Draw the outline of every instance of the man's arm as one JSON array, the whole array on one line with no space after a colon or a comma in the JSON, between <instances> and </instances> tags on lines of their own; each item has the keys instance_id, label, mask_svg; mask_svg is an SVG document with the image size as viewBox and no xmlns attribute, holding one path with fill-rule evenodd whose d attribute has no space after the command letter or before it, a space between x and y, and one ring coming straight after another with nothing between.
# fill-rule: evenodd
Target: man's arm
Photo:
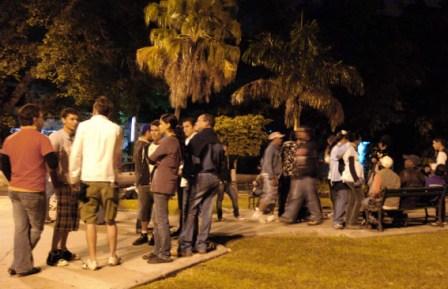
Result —
<instances>
[{"instance_id":1,"label":"man's arm","mask_svg":"<svg viewBox=\"0 0 448 289\"><path fill-rule=\"evenodd\" d=\"M381 189L381 178L377 173L374 177L369 194L371 197L378 198L380 197Z\"/></svg>"},{"instance_id":2,"label":"man's arm","mask_svg":"<svg viewBox=\"0 0 448 289\"><path fill-rule=\"evenodd\" d=\"M83 137L83 133L81 127L79 126L77 130L71 150L69 158L69 182L72 184L76 184L80 182L81 169L82 155Z\"/></svg>"},{"instance_id":3,"label":"man's arm","mask_svg":"<svg viewBox=\"0 0 448 289\"><path fill-rule=\"evenodd\" d=\"M62 184L61 179L60 181L57 174L58 162L58 158L56 153L54 152L50 152L44 156L44 159L49 169L49 173L51 180L52 183L55 188L58 188L62 186Z\"/></svg>"},{"instance_id":4,"label":"man's arm","mask_svg":"<svg viewBox=\"0 0 448 289\"><path fill-rule=\"evenodd\" d=\"M358 182L359 178L357 175L355 167L355 160L353 156L350 156L349 159L349 168L350 174L351 174L354 181L356 183Z\"/></svg>"},{"instance_id":5,"label":"man's arm","mask_svg":"<svg viewBox=\"0 0 448 289\"><path fill-rule=\"evenodd\" d=\"M117 176L120 170L121 166L121 151L123 140L123 132L121 128L119 128L119 132L118 133L117 138L114 149L114 167L115 175Z\"/></svg>"},{"instance_id":6,"label":"man's arm","mask_svg":"<svg viewBox=\"0 0 448 289\"><path fill-rule=\"evenodd\" d=\"M10 160L8 155L0 153L1 164L1 168L3 172L3 173L9 182L11 179L11 165Z\"/></svg>"}]
</instances>

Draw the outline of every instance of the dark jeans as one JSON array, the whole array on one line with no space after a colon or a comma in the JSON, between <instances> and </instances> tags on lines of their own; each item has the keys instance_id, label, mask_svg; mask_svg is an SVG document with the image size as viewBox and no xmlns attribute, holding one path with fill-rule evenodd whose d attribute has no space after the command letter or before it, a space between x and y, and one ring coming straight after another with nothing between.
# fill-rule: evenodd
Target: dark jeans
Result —
<instances>
[{"instance_id":1,"label":"dark jeans","mask_svg":"<svg viewBox=\"0 0 448 289\"><path fill-rule=\"evenodd\" d=\"M211 227L213 208L213 198L218 193L219 187L219 180L216 175L209 173L199 173L195 181L192 185L192 189L190 193L187 218L179 238L180 250L184 252L193 251L194 230L197 217L199 222L196 240L194 247L197 251L205 251L207 248L207 241Z\"/></svg>"},{"instance_id":2,"label":"dark jeans","mask_svg":"<svg viewBox=\"0 0 448 289\"><path fill-rule=\"evenodd\" d=\"M291 178L290 188L284 214L283 213L282 218L290 221L291 222L295 222L298 216L304 202L305 202L308 209L311 215L311 219L315 221L322 221L322 215L320 205L320 203L317 192L317 182L315 178L309 177L304 177L302 178Z\"/></svg>"},{"instance_id":3,"label":"dark jeans","mask_svg":"<svg viewBox=\"0 0 448 289\"><path fill-rule=\"evenodd\" d=\"M346 218L346 224L349 225L359 225L358 219L360 211L361 205L361 203L364 197L361 187L355 187L353 183L346 183L349 188L347 197Z\"/></svg>"},{"instance_id":4,"label":"dark jeans","mask_svg":"<svg viewBox=\"0 0 448 289\"><path fill-rule=\"evenodd\" d=\"M347 197L349 190L350 190L348 186L342 182L334 182L333 181L331 190L332 189L334 205L333 212L333 223L338 224L344 224L345 220L345 216L347 204Z\"/></svg>"},{"instance_id":5,"label":"dark jeans","mask_svg":"<svg viewBox=\"0 0 448 289\"><path fill-rule=\"evenodd\" d=\"M220 188L218 192L216 206L217 216L220 221L222 218L223 213L222 208L222 204L224 197L224 193L227 193L231 200L233 209L233 214L235 218L239 217L238 195L238 193L236 187L236 183L226 182L224 182L222 188Z\"/></svg>"},{"instance_id":6,"label":"dark jeans","mask_svg":"<svg viewBox=\"0 0 448 289\"><path fill-rule=\"evenodd\" d=\"M155 241L153 253L161 258L169 258L170 256L171 245L170 228L168 214L168 202L170 198L170 195L157 193L153 193L154 203L153 219L154 227L154 241Z\"/></svg>"},{"instance_id":7,"label":"dark jeans","mask_svg":"<svg viewBox=\"0 0 448 289\"><path fill-rule=\"evenodd\" d=\"M46 211L46 197L45 192L20 192L10 191L9 194L12 204L13 215L15 231L14 234L14 246L13 261L11 267L14 270L18 273L23 273L31 270L34 266L32 252L39 240L44 227L44 223Z\"/></svg>"}]
</instances>

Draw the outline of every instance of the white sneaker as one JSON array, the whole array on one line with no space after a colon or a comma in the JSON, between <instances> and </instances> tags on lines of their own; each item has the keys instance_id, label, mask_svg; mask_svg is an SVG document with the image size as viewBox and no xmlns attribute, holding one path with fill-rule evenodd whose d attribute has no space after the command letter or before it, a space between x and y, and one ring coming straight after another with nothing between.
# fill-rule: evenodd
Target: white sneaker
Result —
<instances>
[{"instance_id":1,"label":"white sneaker","mask_svg":"<svg viewBox=\"0 0 448 289\"><path fill-rule=\"evenodd\" d=\"M92 260L88 259L85 261L84 262L83 260L82 269L94 271L98 269L99 269L98 265L96 260Z\"/></svg>"},{"instance_id":2,"label":"white sneaker","mask_svg":"<svg viewBox=\"0 0 448 289\"><path fill-rule=\"evenodd\" d=\"M276 217L275 219L275 215L272 214L272 215L267 216L266 219L266 223L269 223L275 221Z\"/></svg>"},{"instance_id":3,"label":"white sneaker","mask_svg":"<svg viewBox=\"0 0 448 289\"><path fill-rule=\"evenodd\" d=\"M117 256L112 256L108 258L108 265L111 266L116 266L121 264L121 258Z\"/></svg>"},{"instance_id":4,"label":"white sneaker","mask_svg":"<svg viewBox=\"0 0 448 289\"><path fill-rule=\"evenodd\" d=\"M56 264L57 267L63 267L69 265L69 262L67 260L63 259L59 259L57 263Z\"/></svg>"},{"instance_id":5,"label":"white sneaker","mask_svg":"<svg viewBox=\"0 0 448 289\"><path fill-rule=\"evenodd\" d=\"M251 217L251 219L255 221L260 219L261 215L262 217L262 212L258 209L260 208L256 208L255 211Z\"/></svg>"}]
</instances>

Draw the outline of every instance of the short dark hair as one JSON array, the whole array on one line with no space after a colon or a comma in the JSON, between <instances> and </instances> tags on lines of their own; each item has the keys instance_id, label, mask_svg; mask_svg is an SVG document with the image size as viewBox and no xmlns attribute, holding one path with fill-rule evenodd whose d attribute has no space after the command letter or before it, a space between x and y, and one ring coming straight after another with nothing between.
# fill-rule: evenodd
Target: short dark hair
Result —
<instances>
[{"instance_id":1,"label":"short dark hair","mask_svg":"<svg viewBox=\"0 0 448 289\"><path fill-rule=\"evenodd\" d=\"M446 143L444 139L440 137L436 137L432 140L435 142L439 142L440 143L444 146L446 145Z\"/></svg>"},{"instance_id":2,"label":"short dark hair","mask_svg":"<svg viewBox=\"0 0 448 289\"><path fill-rule=\"evenodd\" d=\"M181 122L182 124L186 122L190 122L190 125L191 123L194 127L195 120L194 122L194 118L190 117L187 117L181 120L183 121Z\"/></svg>"},{"instance_id":3,"label":"short dark hair","mask_svg":"<svg viewBox=\"0 0 448 289\"><path fill-rule=\"evenodd\" d=\"M199 115L202 116L207 123L213 128L215 124L215 120L213 115L206 113Z\"/></svg>"},{"instance_id":4,"label":"short dark hair","mask_svg":"<svg viewBox=\"0 0 448 289\"><path fill-rule=\"evenodd\" d=\"M67 107L62 110L60 114L61 118L65 118L64 119L70 114L79 116L79 111L73 108L69 107Z\"/></svg>"},{"instance_id":5,"label":"short dark hair","mask_svg":"<svg viewBox=\"0 0 448 289\"><path fill-rule=\"evenodd\" d=\"M150 126L155 126L159 127L160 125L160 121L158 120L153 120L150 124Z\"/></svg>"},{"instance_id":6,"label":"short dark hair","mask_svg":"<svg viewBox=\"0 0 448 289\"><path fill-rule=\"evenodd\" d=\"M18 113L18 117L20 125L24 126L33 125L34 123L34 118L38 118L40 114L42 111L39 105L30 103L26 104L20 108L19 107Z\"/></svg>"},{"instance_id":7,"label":"short dark hair","mask_svg":"<svg viewBox=\"0 0 448 289\"><path fill-rule=\"evenodd\" d=\"M105 96L101 96L96 99L94 104L93 107L99 115L100 114L106 116L110 116L111 112L112 114L113 107L113 103Z\"/></svg>"}]
</instances>

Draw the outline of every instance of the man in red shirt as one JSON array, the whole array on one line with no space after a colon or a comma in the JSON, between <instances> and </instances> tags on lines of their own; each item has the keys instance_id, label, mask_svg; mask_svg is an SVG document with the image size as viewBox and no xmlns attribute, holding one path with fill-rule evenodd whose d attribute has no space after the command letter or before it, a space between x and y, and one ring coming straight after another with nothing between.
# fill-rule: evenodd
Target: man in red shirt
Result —
<instances>
[{"instance_id":1,"label":"man in red shirt","mask_svg":"<svg viewBox=\"0 0 448 289\"><path fill-rule=\"evenodd\" d=\"M56 188L61 185L57 178L56 171L58 164L57 157L48 138L39 132L43 128L44 119L40 107L34 104L27 104L19 109L18 114L20 125L20 130L5 139L1 153L2 167L7 178L10 182L9 189L9 194L12 204L15 230L14 237L14 251L12 264L8 271L10 275L26 276L40 272L40 268L34 267L32 251L39 240L44 227L45 211L45 190L46 164L50 169L50 175Z\"/></svg>"}]
</instances>

